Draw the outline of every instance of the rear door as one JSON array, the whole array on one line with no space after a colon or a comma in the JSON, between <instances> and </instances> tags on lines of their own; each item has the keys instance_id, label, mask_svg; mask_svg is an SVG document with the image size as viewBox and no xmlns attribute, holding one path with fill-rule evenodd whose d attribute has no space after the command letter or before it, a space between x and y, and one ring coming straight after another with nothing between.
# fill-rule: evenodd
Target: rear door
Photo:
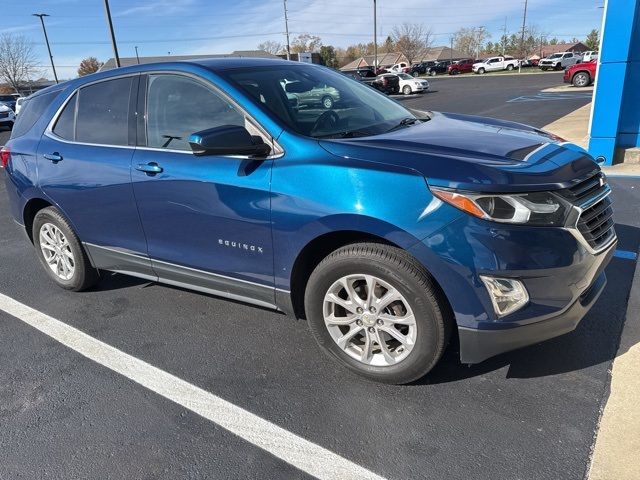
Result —
<instances>
[{"instance_id":1,"label":"rear door","mask_svg":"<svg viewBox=\"0 0 640 480\"><path fill-rule=\"evenodd\" d=\"M213 86L198 78L176 74L161 73L148 75L141 83L141 104L137 110L145 112L146 121L139 125L138 136L140 144L134 155L132 172L134 190L148 245L148 253L155 271L162 281L178 285L183 285L233 298L251 299L272 307L274 302L270 199L271 160L255 160L239 156L194 156L188 142L189 135L199 131L225 125L243 125L254 134L260 133L241 110Z\"/></svg>"},{"instance_id":2,"label":"rear door","mask_svg":"<svg viewBox=\"0 0 640 480\"><path fill-rule=\"evenodd\" d=\"M131 186L131 162L135 149L135 105L139 78L137 74L98 82L81 87L71 95L59 110L45 132L39 145L37 157L40 187L53 202L57 204L73 225L79 237L85 244L96 267L154 278L150 262L146 254L146 243Z\"/></svg>"}]
</instances>

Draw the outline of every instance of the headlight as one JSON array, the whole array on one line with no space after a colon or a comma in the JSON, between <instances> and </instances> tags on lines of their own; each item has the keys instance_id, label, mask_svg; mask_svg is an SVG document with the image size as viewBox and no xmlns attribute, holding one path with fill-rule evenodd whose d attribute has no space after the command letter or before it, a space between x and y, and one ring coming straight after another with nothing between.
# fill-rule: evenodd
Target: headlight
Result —
<instances>
[{"instance_id":1,"label":"headlight","mask_svg":"<svg viewBox=\"0 0 640 480\"><path fill-rule=\"evenodd\" d=\"M501 223L524 224L540 226L564 226L569 209L569 206L560 198L549 192L537 192L521 194L489 194L458 191L436 187L429 187L433 194L439 199L476 217Z\"/></svg>"}]
</instances>

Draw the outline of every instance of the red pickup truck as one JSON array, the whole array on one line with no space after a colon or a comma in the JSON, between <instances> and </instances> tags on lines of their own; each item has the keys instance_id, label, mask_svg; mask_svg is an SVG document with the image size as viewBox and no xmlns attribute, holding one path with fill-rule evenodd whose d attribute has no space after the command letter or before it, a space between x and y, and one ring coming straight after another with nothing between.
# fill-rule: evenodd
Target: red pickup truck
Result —
<instances>
[{"instance_id":1,"label":"red pickup truck","mask_svg":"<svg viewBox=\"0 0 640 480\"><path fill-rule=\"evenodd\" d=\"M455 75L457 74L471 72L473 64L478 61L474 59L461 59L463 60L458 60L449 65L447 70L450 75Z\"/></svg>"},{"instance_id":2,"label":"red pickup truck","mask_svg":"<svg viewBox=\"0 0 640 480\"><path fill-rule=\"evenodd\" d=\"M563 79L565 83L570 83L577 87L585 87L590 85L596 78L597 60L594 60L589 62L575 64L566 68Z\"/></svg>"}]
</instances>

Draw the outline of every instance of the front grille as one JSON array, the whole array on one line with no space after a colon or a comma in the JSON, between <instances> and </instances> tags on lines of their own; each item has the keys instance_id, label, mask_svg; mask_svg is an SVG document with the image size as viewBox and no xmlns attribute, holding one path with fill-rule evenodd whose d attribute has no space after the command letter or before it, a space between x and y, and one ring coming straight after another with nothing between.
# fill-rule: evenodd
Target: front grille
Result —
<instances>
[{"instance_id":1,"label":"front grille","mask_svg":"<svg viewBox=\"0 0 640 480\"><path fill-rule=\"evenodd\" d=\"M6 118L10 115L9 114L8 112L0 112L0 118Z\"/></svg>"},{"instance_id":2,"label":"front grille","mask_svg":"<svg viewBox=\"0 0 640 480\"><path fill-rule=\"evenodd\" d=\"M578 230L588 245L596 251L610 242L615 236L612 203L610 198L602 196L610 189L606 183L604 175L600 170L570 187L559 192L562 196L576 206L580 206L583 210L576 225Z\"/></svg>"}]
</instances>

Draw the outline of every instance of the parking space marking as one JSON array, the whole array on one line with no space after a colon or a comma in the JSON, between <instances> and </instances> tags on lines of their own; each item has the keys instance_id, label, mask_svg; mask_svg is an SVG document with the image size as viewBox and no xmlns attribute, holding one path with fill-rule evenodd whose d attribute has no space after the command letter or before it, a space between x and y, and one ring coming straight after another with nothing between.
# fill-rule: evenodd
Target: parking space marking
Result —
<instances>
[{"instance_id":1,"label":"parking space marking","mask_svg":"<svg viewBox=\"0 0 640 480\"><path fill-rule=\"evenodd\" d=\"M380 476L324 448L290 432L217 396L90 336L85 333L58 320L0 293L0 309L93 361L110 369L119 374L215 423L230 432L308 474L320 479L335 480L360 479L383 480Z\"/></svg>"},{"instance_id":2,"label":"parking space marking","mask_svg":"<svg viewBox=\"0 0 640 480\"><path fill-rule=\"evenodd\" d=\"M549 93L541 92L536 94L521 96L509 100L505 103L530 102L547 101L568 100L572 100L590 98L593 96L592 92L564 93Z\"/></svg>"},{"instance_id":3,"label":"parking space marking","mask_svg":"<svg viewBox=\"0 0 640 480\"><path fill-rule=\"evenodd\" d=\"M637 258L637 253L631 251L619 250L615 250L614 255L614 257L622 258L623 259L636 260Z\"/></svg>"}]
</instances>

